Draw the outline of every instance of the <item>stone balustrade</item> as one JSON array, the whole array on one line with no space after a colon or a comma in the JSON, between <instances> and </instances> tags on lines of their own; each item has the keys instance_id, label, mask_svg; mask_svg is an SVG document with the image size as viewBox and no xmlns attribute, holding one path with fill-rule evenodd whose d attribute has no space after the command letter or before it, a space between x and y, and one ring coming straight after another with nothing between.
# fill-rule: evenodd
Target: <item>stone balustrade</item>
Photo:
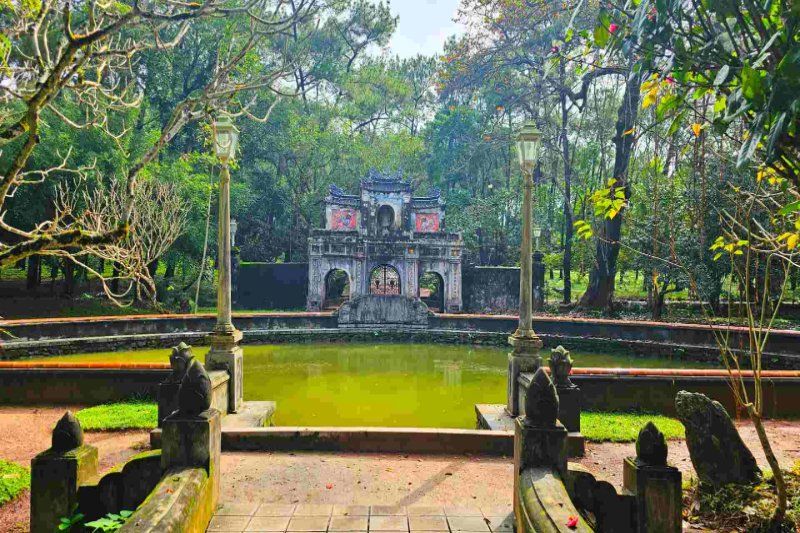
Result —
<instances>
[{"instance_id":1,"label":"stone balustrade","mask_svg":"<svg viewBox=\"0 0 800 533\"><path fill-rule=\"evenodd\" d=\"M608 482L598 478L583 467L567 462L567 429L558 419L560 411L557 388L541 367L532 377L524 401L525 415L515 419L514 464L514 510L518 533L588 531L603 531L649 533L677 533L681 531L681 472L667 463L667 446L665 438L651 422L640 431L636 444L636 456L626 458L623 464L623 489L620 493Z\"/></svg>"},{"instance_id":2,"label":"stone balustrade","mask_svg":"<svg viewBox=\"0 0 800 533\"><path fill-rule=\"evenodd\" d=\"M162 421L162 449L143 453L99 476L97 448L83 443L83 432L77 419L69 411L55 426L51 448L39 454L31 462L31 533L50 533L56 529L61 519L83 515L83 522L125 510L134 511L119 531L128 532L205 532L219 498L221 439L221 412L212 406L212 381L202 364L192 359L180 378L176 410Z\"/></svg>"}]
</instances>

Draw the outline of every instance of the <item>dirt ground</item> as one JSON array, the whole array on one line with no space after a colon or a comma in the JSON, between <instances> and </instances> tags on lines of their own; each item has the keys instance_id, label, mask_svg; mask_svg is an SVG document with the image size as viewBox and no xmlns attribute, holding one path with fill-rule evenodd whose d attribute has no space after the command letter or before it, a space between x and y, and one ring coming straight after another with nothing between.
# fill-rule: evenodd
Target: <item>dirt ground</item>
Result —
<instances>
[{"instance_id":1,"label":"dirt ground","mask_svg":"<svg viewBox=\"0 0 800 533\"><path fill-rule=\"evenodd\" d=\"M75 411L81 407L44 407L40 408L22 407L0 407L0 458L18 463L29 468L31 460L36 454L50 447L52 428L67 409ZM130 431L114 433L88 433L84 436L86 442L98 448L101 472L106 470L149 446L148 431ZM30 502L29 493L25 493L10 503L0 507L0 532L6 533L28 531Z\"/></svg>"},{"instance_id":2,"label":"dirt ground","mask_svg":"<svg viewBox=\"0 0 800 533\"><path fill-rule=\"evenodd\" d=\"M588 443L586 454L579 462L619 488L622 482L622 463L625 457L635 455L635 443ZM765 426L773 449L781 465L788 468L800 459L800 421L766 421ZM684 479L694 474L688 450L683 440L668 441L668 462L677 467L684 473ZM750 422L738 421L736 425L742 438L755 457L759 465L765 469L769 468L756 433Z\"/></svg>"},{"instance_id":3,"label":"dirt ground","mask_svg":"<svg viewBox=\"0 0 800 533\"><path fill-rule=\"evenodd\" d=\"M243 453L223 453L222 462L222 498L275 503L308 503L370 505L473 505L483 507L506 506L512 499L513 471L511 458L374 454L294 453ZM0 407L0 457L29 467L32 456L50 446L50 430L67 408ZM98 447L101 469L105 470L147 447L148 439L146 430L115 433L87 433L86 441ZM622 462L624 457L635 453L633 444L588 443L586 455L580 462L617 486L621 485ZM768 421L767 430L780 461L787 467L800 460L800 421ZM30 496L26 493L0 509L0 532L27 531ZM684 441L670 441L669 460L687 474L693 473ZM738 423L741 435L762 466L767 465L751 423Z\"/></svg>"}]
</instances>

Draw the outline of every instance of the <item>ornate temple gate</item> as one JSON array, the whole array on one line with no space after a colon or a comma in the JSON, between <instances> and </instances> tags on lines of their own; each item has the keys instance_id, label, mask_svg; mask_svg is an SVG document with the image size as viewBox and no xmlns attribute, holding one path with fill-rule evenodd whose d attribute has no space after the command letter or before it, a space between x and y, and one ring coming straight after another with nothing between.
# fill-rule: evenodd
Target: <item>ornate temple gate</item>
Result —
<instances>
[{"instance_id":1,"label":"ornate temple gate","mask_svg":"<svg viewBox=\"0 0 800 533\"><path fill-rule=\"evenodd\" d=\"M326 198L325 228L313 230L309 242L309 287L307 305L308 310L321 310L326 302L326 278L332 270L340 269L347 274L349 285L349 299L368 294L400 296L419 298L419 277L428 272L436 273L442 280L444 312L460 312L462 308L461 287L461 268L463 241L460 234L445 232L444 203L438 190L425 197L413 197L410 183L402 180L400 174L385 175L373 171L360 183L360 195L349 195L334 185Z\"/></svg>"}]
</instances>

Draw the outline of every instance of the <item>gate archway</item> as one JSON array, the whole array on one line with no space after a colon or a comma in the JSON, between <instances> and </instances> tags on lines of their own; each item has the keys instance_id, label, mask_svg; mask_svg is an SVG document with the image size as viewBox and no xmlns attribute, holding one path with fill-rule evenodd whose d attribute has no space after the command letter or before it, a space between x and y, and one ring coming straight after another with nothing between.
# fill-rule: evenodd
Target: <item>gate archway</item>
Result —
<instances>
[{"instance_id":1,"label":"gate archway","mask_svg":"<svg viewBox=\"0 0 800 533\"><path fill-rule=\"evenodd\" d=\"M325 277L325 292L323 308L337 308L343 303L349 299L350 295L350 280L347 272L341 269L331 269Z\"/></svg>"},{"instance_id":2,"label":"gate archway","mask_svg":"<svg viewBox=\"0 0 800 533\"><path fill-rule=\"evenodd\" d=\"M444 281L442 277L439 273L432 271L426 271L419 277L419 298L432 310L440 312L444 312Z\"/></svg>"},{"instance_id":3,"label":"gate archway","mask_svg":"<svg viewBox=\"0 0 800 533\"><path fill-rule=\"evenodd\" d=\"M387 264L379 265L372 269L369 280L369 292L374 295L393 296L401 294L401 290L400 275L396 268Z\"/></svg>"}]
</instances>

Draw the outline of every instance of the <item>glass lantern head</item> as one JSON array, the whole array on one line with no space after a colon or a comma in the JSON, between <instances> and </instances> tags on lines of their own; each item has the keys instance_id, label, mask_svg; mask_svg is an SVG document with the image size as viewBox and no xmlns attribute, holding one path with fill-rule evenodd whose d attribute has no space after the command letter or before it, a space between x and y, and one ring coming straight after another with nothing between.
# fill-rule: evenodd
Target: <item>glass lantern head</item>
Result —
<instances>
[{"instance_id":1,"label":"glass lantern head","mask_svg":"<svg viewBox=\"0 0 800 533\"><path fill-rule=\"evenodd\" d=\"M217 157L224 162L234 159L238 145L238 136L239 132L228 115L223 115L214 122L214 146Z\"/></svg>"},{"instance_id":2,"label":"glass lantern head","mask_svg":"<svg viewBox=\"0 0 800 533\"><path fill-rule=\"evenodd\" d=\"M532 169L538 159L541 142L541 133L538 129L533 121L528 121L518 133L516 137L516 144L520 167L528 170Z\"/></svg>"}]
</instances>

